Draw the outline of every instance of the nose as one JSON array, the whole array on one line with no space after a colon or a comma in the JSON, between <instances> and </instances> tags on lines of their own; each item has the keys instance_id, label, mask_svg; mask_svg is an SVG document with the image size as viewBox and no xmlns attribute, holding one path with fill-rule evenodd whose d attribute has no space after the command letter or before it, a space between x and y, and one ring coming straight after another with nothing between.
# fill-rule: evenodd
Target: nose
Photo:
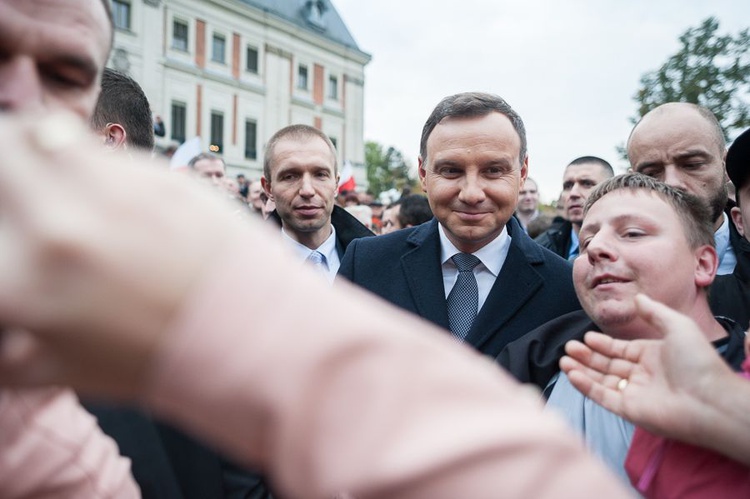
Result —
<instances>
[{"instance_id":1,"label":"nose","mask_svg":"<svg viewBox=\"0 0 750 499\"><path fill-rule=\"evenodd\" d=\"M478 174L474 173L468 173L464 178L463 184L459 193L459 201L469 205L477 205L484 201L486 197L483 187L482 181Z\"/></svg>"},{"instance_id":2,"label":"nose","mask_svg":"<svg viewBox=\"0 0 750 499\"><path fill-rule=\"evenodd\" d=\"M9 112L29 111L43 108L44 96L38 69L33 59L27 56L19 55L7 59L3 61L0 58L0 111Z\"/></svg>"},{"instance_id":3,"label":"nose","mask_svg":"<svg viewBox=\"0 0 750 499\"><path fill-rule=\"evenodd\" d=\"M315 191L313 185L313 180L311 174L304 174L301 178L300 183L301 181L299 192L302 197L311 197L315 195Z\"/></svg>"},{"instance_id":4,"label":"nose","mask_svg":"<svg viewBox=\"0 0 750 499\"><path fill-rule=\"evenodd\" d=\"M588 241L581 241L581 244L586 244L585 252L590 263L594 263L598 261L607 260L613 261L617 260L617 256L613 246L611 243L611 236L605 231L600 230L599 232L588 238Z\"/></svg>"},{"instance_id":5,"label":"nose","mask_svg":"<svg viewBox=\"0 0 750 499\"><path fill-rule=\"evenodd\" d=\"M569 192L568 197L571 198L579 198L583 197L581 191L580 184L576 182L577 183L574 183Z\"/></svg>"},{"instance_id":6,"label":"nose","mask_svg":"<svg viewBox=\"0 0 750 499\"><path fill-rule=\"evenodd\" d=\"M662 181L667 184L678 189L685 191L686 187L684 182L684 178L680 169L675 166L670 164L664 168L664 177Z\"/></svg>"}]
</instances>

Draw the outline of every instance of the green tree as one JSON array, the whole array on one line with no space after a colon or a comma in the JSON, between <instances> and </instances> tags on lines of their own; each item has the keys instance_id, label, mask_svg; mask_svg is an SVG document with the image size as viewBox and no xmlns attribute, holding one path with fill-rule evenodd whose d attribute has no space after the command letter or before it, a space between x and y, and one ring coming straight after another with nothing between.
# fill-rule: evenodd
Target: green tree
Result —
<instances>
[{"instance_id":1,"label":"green tree","mask_svg":"<svg viewBox=\"0 0 750 499\"><path fill-rule=\"evenodd\" d=\"M639 104L637 120L655 107L668 102L688 102L702 105L714 113L722 127L727 140L734 131L750 127L750 106L747 101L750 96L750 32L746 28L736 36L718 34L719 23L714 17L706 18L698 27L690 28L679 37L681 45L680 50L669 58L659 69L644 74L640 82L640 88L633 98Z\"/></svg>"},{"instance_id":2,"label":"green tree","mask_svg":"<svg viewBox=\"0 0 750 499\"><path fill-rule=\"evenodd\" d=\"M386 147L374 141L368 141L365 145L365 159L367 178L369 185L369 189L376 197L382 192L394 188L400 191L407 185L411 186L414 182L409 175L410 166L405 160L402 153L393 147Z\"/></svg>"}]
</instances>

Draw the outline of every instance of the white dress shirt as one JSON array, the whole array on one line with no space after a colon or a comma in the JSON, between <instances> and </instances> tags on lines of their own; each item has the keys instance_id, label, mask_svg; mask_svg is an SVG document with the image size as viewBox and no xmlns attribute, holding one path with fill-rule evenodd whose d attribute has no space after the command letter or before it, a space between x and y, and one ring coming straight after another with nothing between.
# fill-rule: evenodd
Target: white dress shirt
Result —
<instances>
[{"instance_id":1,"label":"white dress shirt","mask_svg":"<svg viewBox=\"0 0 750 499\"><path fill-rule=\"evenodd\" d=\"M492 287L507 257L511 240L506 228L503 228L502 232L491 242L472 254L482 262L473 269L478 284L478 310L480 311L489 294ZM461 253L446 236L443 226L438 224L441 247L441 261L444 287L446 299L456 282L458 275L458 269L450 258L457 253Z\"/></svg>"},{"instance_id":2,"label":"white dress shirt","mask_svg":"<svg viewBox=\"0 0 750 499\"><path fill-rule=\"evenodd\" d=\"M313 251L317 251L322 254L325 258L324 266L326 270L326 278L329 283L332 283L337 273L340 266L340 261L336 247L336 232L335 227L331 226L332 231L329 237L316 249L311 249L295 240L282 229L282 238L292 249L299 257L301 261L305 262Z\"/></svg>"}]
</instances>

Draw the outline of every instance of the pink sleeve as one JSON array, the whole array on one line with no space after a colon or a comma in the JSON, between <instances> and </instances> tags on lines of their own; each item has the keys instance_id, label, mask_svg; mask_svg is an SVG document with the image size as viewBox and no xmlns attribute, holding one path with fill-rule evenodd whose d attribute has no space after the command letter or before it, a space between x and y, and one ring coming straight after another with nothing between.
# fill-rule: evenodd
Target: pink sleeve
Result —
<instances>
[{"instance_id":1,"label":"pink sleeve","mask_svg":"<svg viewBox=\"0 0 750 499\"><path fill-rule=\"evenodd\" d=\"M130 461L120 456L116 444L101 432L94 418L81 407L75 395L69 390L53 389L35 390L0 390L0 495L3 499L22 498L131 498L140 498L140 492L130 473Z\"/></svg>"},{"instance_id":2,"label":"pink sleeve","mask_svg":"<svg viewBox=\"0 0 750 499\"><path fill-rule=\"evenodd\" d=\"M274 243L254 244L254 237L275 238L260 230L228 252L184 308L159 356L146 403L163 415L210 440L237 457L267 469L280 489L291 497L330 497L344 491L356 497L440 497L628 498L618 481L587 455L581 443L570 435L559 420L541 411L541 403L490 361L455 343L432 326L342 282L327 289L311 271L289 264L283 249Z\"/></svg>"}]
</instances>

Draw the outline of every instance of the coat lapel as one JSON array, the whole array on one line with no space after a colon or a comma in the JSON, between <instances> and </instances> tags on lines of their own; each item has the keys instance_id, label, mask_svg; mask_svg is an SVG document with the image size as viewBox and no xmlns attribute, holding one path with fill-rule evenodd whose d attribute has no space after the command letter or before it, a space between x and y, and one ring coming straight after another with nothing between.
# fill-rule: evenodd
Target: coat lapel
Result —
<instances>
[{"instance_id":1,"label":"coat lapel","mask_svg":"<svg viewBox=\"0 0 750 499\"><path fill-rule=\"evenodd\" d=\"M512 218L508 225L508 229L511 236L511 244L506 259L494 284L467 337L466 342L478 348L490 338L495 336L500 329L525 305L543 284L543 279L531 264L543 261L540 250L532 240L526 236Z\"/></svg>"},{"instance_id":2,"label":"coat lapel","mask_svg":"<svg viewBox=\"0 0 750 499\"><path fill-rule=\"evenodd\" d=\"M407 281L408 287L415 304L418 315L447 329L449 325L440 258L441 250L437 222L435 219L417 228L409 237L407 241L413 248L401 257L401 265Z\"/></svg>"}]
</instances>

